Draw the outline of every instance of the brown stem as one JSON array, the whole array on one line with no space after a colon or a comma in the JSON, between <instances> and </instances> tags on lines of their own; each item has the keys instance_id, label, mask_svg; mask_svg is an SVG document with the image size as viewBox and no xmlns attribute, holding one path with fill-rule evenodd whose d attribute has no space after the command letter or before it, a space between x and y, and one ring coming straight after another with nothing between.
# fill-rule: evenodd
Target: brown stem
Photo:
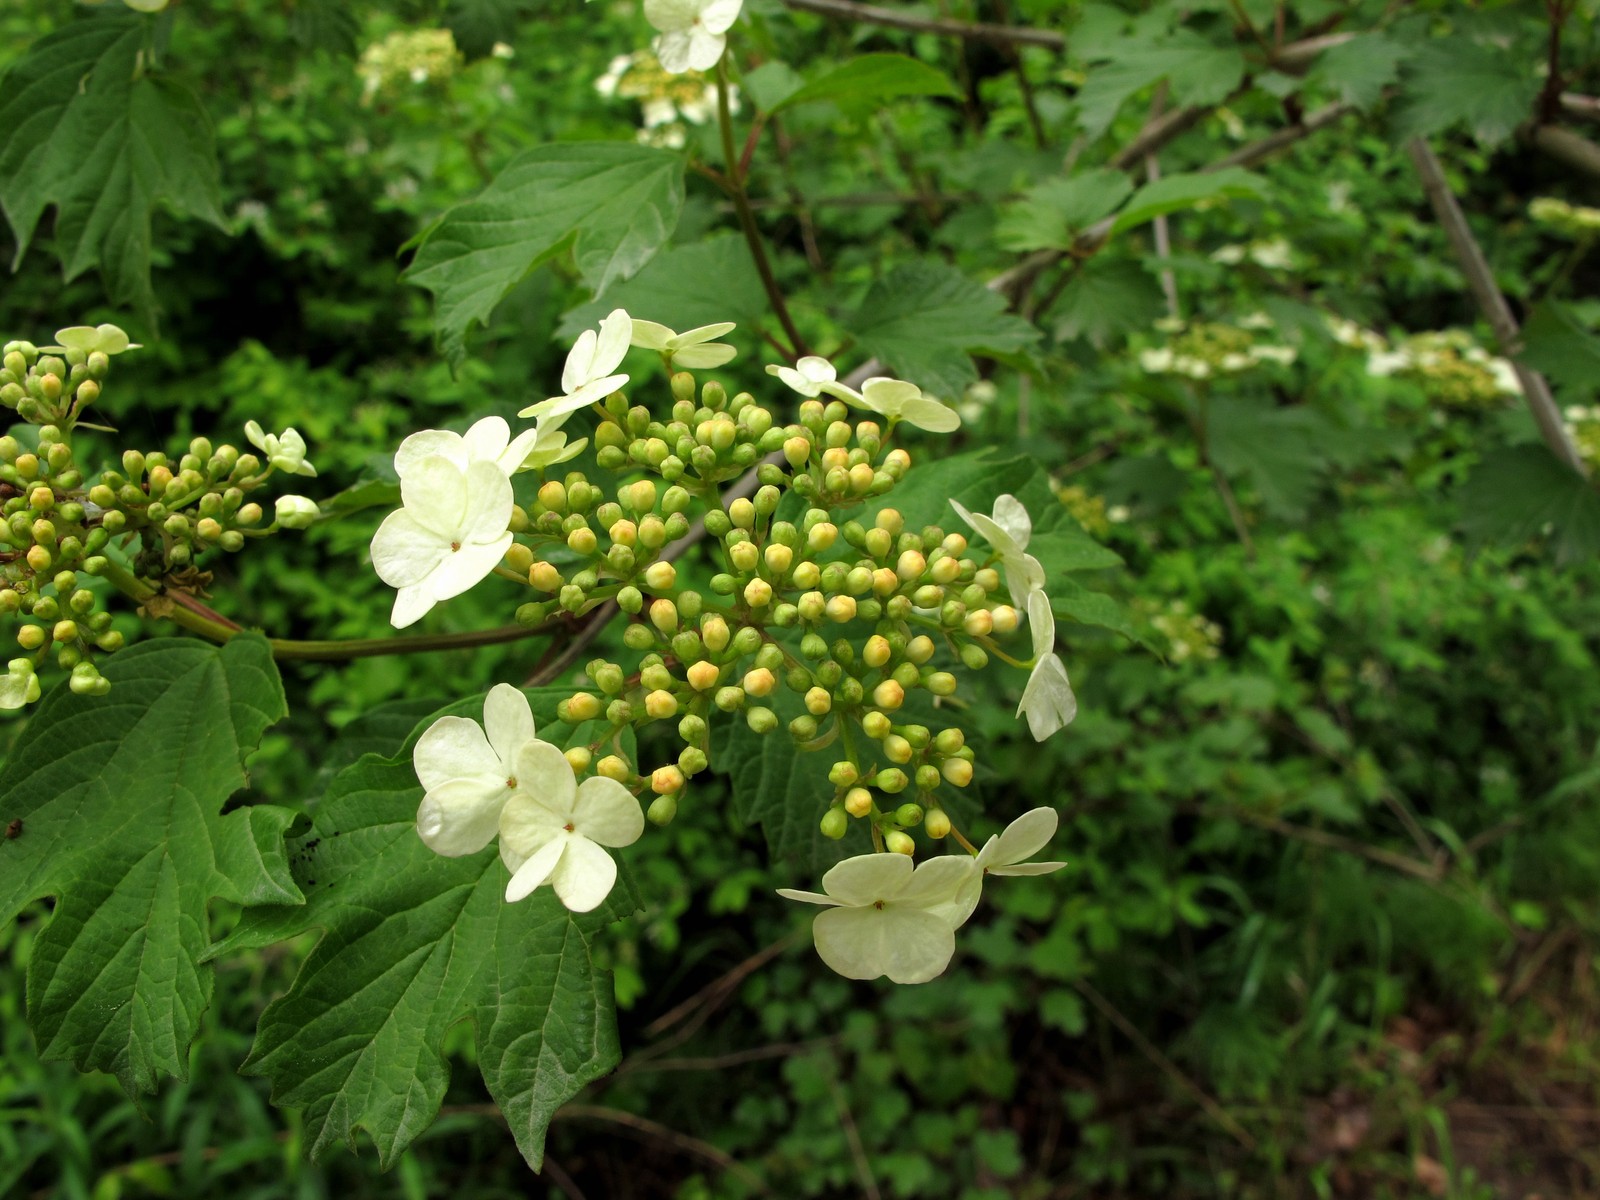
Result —
<instances>
[{"instance_id":1,"label":"brown stem","mask_svg":"<svg viewBox=\"0 0 1600 1200\"><path fill-rule=\"evenodd\" d=\"M1063 51L1067 45L1065 35L1049 30L924 17L900 11L844 0L783 0L788 8L849 20L920 32L1009 45L1032 45Z\"/></svg>"}]
</instances>

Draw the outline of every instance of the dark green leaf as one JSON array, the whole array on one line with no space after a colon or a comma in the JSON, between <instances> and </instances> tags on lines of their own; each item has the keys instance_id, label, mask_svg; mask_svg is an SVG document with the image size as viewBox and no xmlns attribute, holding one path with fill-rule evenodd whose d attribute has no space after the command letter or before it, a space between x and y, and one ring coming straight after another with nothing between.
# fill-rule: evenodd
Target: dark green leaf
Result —
<instances>
[{"instance_id":1,"label":"dark green leaf","mask_svg":"<svg viewBox=\"0 0 1600 1200\"><path fill-rule=\"evenodd\" d=\"M1068 178L1048 180L1030 189L1022 200L1006 207L995 234L999 243L1011 250L1070 249L1084 230L1116 209L1132 192L1132 184L1126 172L1100 168L1081 172Z\"/></svg>"},{"instance_id":2,"label":"dark green leaf","mask_svg":"<svg viewBox=\"0 0 1600 1200\"><path fill-rule=\"evenodd\" d=\"M767 299L744 239L737 234L724 234L702 241L663 250L632 278L613 287L605 296L564 313L557 336L574 339L583 329L593 327L613 308L623 306L632 316L665 324L680 331L731 319L749 330L758 324L766 312Z\"/></svg>"},{"instance_id":3,"label":"dark green leaf","mask_svg":"<svg viewBox=\"0 0 1600 1200\"><path fill-rule=\"evenodd\" d=\"M1365 111L1371 108L1382 98L1384 90L1397 81L1401 64L1407 56L1407 49L1399 42L1381 33L1366 33L1328 49L1318 59L1308 78L1308 85L1332 90L1344 102Z\"/></svg>"},{"instance_id":4,"label":"dark green leaf","mask_svg":"<svg viewBox=\"0 0 1600 1200\"><path fill-rule=\"evenodd\" d=\"M1478 42L1466 36L1456 36L1420 46L1407 64L1403 100L1397 120L1402 136L1427 136L1464 123L1478 141L1492 145L1506 140L1520 124L1529 119L1542 82L1531 60L1502 46Z\"/></svg>"},{"instance_id":5,"label":"dark green leaf","mask_svg":"<svg viewBox=\"0 0 1600 1200\"><path fill-rule=\"evenodd\" d=\"M893 53L876 53L849 60L787 95L769 111L776 113L806 103L830 101L847 108L869 108L887 100L919 96L956 96L960 94L951 80L941 71L916 59Z\"/></svg>"},{"instance_id":6,"label":"dark green leaf","mask_svg":"<svg viewBox=\"0 0 1600 1200\"><path fill-rule=\"evenodd\" d=\"M1592 484L1553 456L1541 443L1503 448L1486 455L1470 475L1461 493L1463 531L1471 546L1494 544L1517 549L1536 537L1549 536L1562 563L1600 556L1600 496Z\"/></svg>"},{"instance_id":7,"label":"dark green leaf","mask_svg":"<svg viewBox=\"0 0 1600 1200\"><path fill-rule=\"evenodd\" d=\"M1159 284L1152 275L1136 262L1099 256L1080 263L1057 303L1056 337L1065 340L1081 337L1100 347L1134 331L1146 329L1163 313L1165 304Z\"/></svg>"},{"instance_id":8,"label":"dark green leaf","mask_svg":"<svg viewBox=\"0 0 1600 1200\"><path fill-rule=\"evenodd\" d=\"M1306 409L1284 408L1240 397L1216 397L1210 402L1207 415L1207 445L1213 463L1227 475L1249 479L1270 513L1290 519L1300 518L1320 485L1328 461L1320 446L1328 431L1328 423L1317 414Z\"/></svg>"},{"instance_id":9,"label":"dark green leaf","mask_svg":"<svg viewBox=\"0 0 1600 1200\"><path fill-rule=\"evenodd\" d=\"M1037 330L1025 321L1008 313L1002 297L948 265L925 259L901 265L875 283L869 291L856 318L855 329L862 347L887 363L895 374L919 385L928 392L948 398L955 397L978 376L969 354L986 352L1006 355L1026 349L1037 340Z\"/></svg>"},{"instance_id":10,"label":"dark green leaf","mask_svg":"<svg viewBox=\"0 0 1600 1200\"><path fill-rule=\"evenodd\" d=\"M579 274L596 295L638 271L669 238L682 208L684 159L678 154L630 144L585 142L538 146L521 154L475 198L451 209L420 237L416 255L404 277L436 295L436 326L446 353L456 363L464 357L466 335L475 324L485 323L497 304L530 270L570 244Z\"/></svg>"},{"instance_id":11,"label":"dark green leaf","mask_svg":"<svg viewBox=\"0 0 1600 1200\"><path fill-rule=\"evenodd\" d=\"M207 907L214 896L249 905L299 904L301 897L286 867L281 834L293 817L288 809L256 805L220 815L224 801L246 782L242 764L266 728L286 714L283 693L265 640L249 634L217 648L191 639L155 639L109 657L102 671L113 687L107 697L76 697L63 683L43 700L0 774L0 824L22 819L22 835L0 842L0 921L8 921L35 897L54 896L54 913L35 944L28 972L28 1014L44 1057L69 1059L80 1068L114 1072L129 1091L153 1090L163 1076L186 1076L189 1045L211 993L212 975L198 965L207 943Z\"/></svg>"},{"instance_id":12,"label":"dark green leaf","mask_svg":"<svg viewBox=\"0 0 1600 1200\"><path fill-rule=\"evenodd\" d=\"M1583 325L1569 308L1548 300L1538 307L1522 330L1522 351L1517 357L1526 365L1544 373L1564 389L1588 399L1600 386L1600 338Z\"/></svg>"},{"instance_id":13,"label":"dark green leaf","mask_svg":"<svg viewBox=\"0 0 1600 1200\"><path fill-rule=\"evenodd\" d=\"M47 207L56 207L55 249L69 280L98 265L113 302L134 304L152 322L155 306L150 280L151 224L158 203L184 215L223 225L212 125L196 96L166 77L141 68L146 21L130 14L76 22L36 42L0 82L0 205L15 234L19 264Z\"/></svg>"},{"instance_id":14,"label":"dark green leaf","mask_svg":"<svg viewBox=\"0 0 1600 1200\"><path fill-rule=\"evenodd\" d=\"M446 25L451 31L458 48L469 61L490 55L496 43L511 43L515 39L520 21L536 7L534 0L451 0L446 15Z\"/></svg>"},{"instance_id":15,"label":"dark green leaf","mask_svg":"<svg viewBox=\"0 0 1600 1200\"><path fill-rule=\"evenodd\" d=\"M1093 66L1078 96L1079 120L1089 138L1097 138L1108 129L1124 102L1136 92L1167 78L1173 101L1180 106L1218 104L1240 84L1245 68L1244 58L1236 47L1214 45L1190 29L1181 29L1160 41L1142 37L1121 39L1105 48L1104 57L1110 60Z\"/></svg>"},{"instance_id":16,"label":"dark green leaf","mask_svg":"<svg viewBox=\"0 0 1600 1200\"><path fill-rule=\"evenodd\" d=\"M1267 192L1267 183L1260 177L1240 167L1229 167L1217 171L1188 173L1169 175L1142 187L1119 213L1113 227L1113 233L1120 233L1150 221L1159 216L1228 199L1263 197Z\"/></svg>"},{"instance_id":17,"label":"dark green leaf","mask_svg":"<svg viewBox=\"0 0 1600 1200\"><path fill-rule=\"evenodd\" d=\"M290 11L290 32L295 41L308 49L328 51L339 55L354 56L360 32L360 17L345 0L296 0Z\"/></svg>"}]
</instances>

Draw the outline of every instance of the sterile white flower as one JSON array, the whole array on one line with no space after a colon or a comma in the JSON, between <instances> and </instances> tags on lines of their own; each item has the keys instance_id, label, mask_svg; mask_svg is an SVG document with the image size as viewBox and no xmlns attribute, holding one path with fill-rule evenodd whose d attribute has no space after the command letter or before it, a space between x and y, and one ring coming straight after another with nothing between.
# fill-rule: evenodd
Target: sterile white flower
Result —
<instances>
[{"instance_id":1,"label":"sterile white flower","mask_svg":"<svg viewBox=\"0 0 1600 1200\"><path fill-rule=\"evenodd\" d=\"M127 350L142 348L140 344L131 343L126 333L116 325L102 324L96 327L82 326L65 328L56 332L56 341L64 349L80 349L86 354L98 351L112 357Z\"/></svg>"},{"instance_id":2,"label":"sterile white flower","mask_svg":"<svg viewBox=\"0 0 1600 1200\"><path fill-rule=\"evenodd\" d=\"M604 398L629 381L628 374L613 374L625 356L632 338L633 322L625 310L617 308L601 321L598 331L586 329L577 339L566 360L562 378L563 395L549 398L520 411L519 416L532 416L550 421L553 427L560 423L554 418L564 417Z\"/></svg>"},{"instance_id":3,"label":"sterile white flower","mask_svg":"<svg viewBox=\"0 0 1600 1200\"><path fill-rule=\"evenodd\" d=\"M505 899L518 902L548 881L569 911L589 912L602 903L615 883L618 868L605 849L633 844L644 830L644 816L637 799L619 782L596 774L578 785L572 766L558 748L535 740L521 746L514 761L517 789L500 814L500 856L512 873Z\"/></svg>"},{"instance_id":4,"label":"sterile white flower","mask_svg":"<svg viewBox=\"0 0 1600 1200\"><path fill-rule=\"evenodd\" d=\"M246 438L264 455L271 466L288 473L311 477L317 476L316 468L306 460L306 445L300 434L292 427L287 428L280 434L265 433L259 423L252 420L245 425Z\"/></svg>"},{"instance_id":5,"label":"sterile white flower","mask_svg":"<svg viewBox=\"0 0 1600 1200\"><path fill-rule=\"evenodd\" d=\"M797 393L808 398L814 398L820 395L824 385L832 383L837 379L837 372L828 360L818 356L806 356L799 359L794 368L775 364L766 366L767 373L776 377Z\"/></svg>"},{"instance_id":6,"label":"sterile white flower","mask_svg":"<svg viewBox=\"0 0 1600 1200\"><path fill-rule=\"evenodd\" d=\"M498 831L501 812L519 786L515 763L520 749L536 740L533 714L524 692L500 683L490 690L484 701L482 724L464 717L448 716L436 720L419 738L413 750L413 766L425 792L417 814L417 831L423 842L439 854L453 857L475 853L488 845Z\"/></svg>"},{"instance_id":7,"label":"sterile white flower","mask_svg":"<svg viewBox=\"0 0 1600 1200\"><path fill-rule=\"evenodd\" d=\"M837 864L822 877L823 894L779 888L780 896L827 907L813 922L814 941L820 957L834 972L851 979L873 979L886 974L895 983L921 983L938 976L947 966L955 948L954 930L966 919L977 899L970 886L976 875L976 859L960 855L945 855L915 865L903 854L881 853L854 857Z\"/></svg>"},{"instance_id":8,"label":"sterile white flower","mask_svg":"<svg viewBox=\"0 0 1600 1200\"><path fill-rule=\"evenodd\" d=\"M284 528L302 530L310 527L320 515L320 509L315 501L307 497L296 495L284 495L277 498L275 504L275 522Z\"/></svg>"},{"instance_id":9,"label":"sterile white flower","mask_svg":"<svg viewBox=\"0 0 1600 1200\"><path fill-rule=\"evenodd\" d=\"M379 528L371 544L372 563L381 580L398 589L390 622L398 629L412 625L439 602L462 593L492 572L513 540L508 528L514 497L509 477L495 462L471 462L464 471L444 455L432 455L412 464L401 480L402 508L390 514Z\"/></svg>"},{"instance_id":10,"label":"sterile white flower","mask_svg":"<svg viewBox=\"0 0 1600 1200\"><path fill-rule=\"evenodd\" d=\"M840 383L822 383L821 390L846 402L867 408L893 420L903 420L916 427L932 432L951 432L960 427L961 419L957 411L936 398L927 395L915 384L887 377L875 377L867 379L859 393Z\"/></svg>"},{"instance_id":11,"label":"sterile white flower","mask_svg":"<svg viewBox=\"0 0 1600 1200\"><path fill-rule=\"evenodd\" d=\"M723 365L736 356L736 348L713 340L736 328L733 322L715 323L679 333L664 325L635 318L632 322L632 346L654 350L670 357L675 366L690 369L706 369Z\"/></svg>"},{"instance_id":12,"label":"sterile white flower","mask_svg":"<svg viewBox=\"0 0 1600 1200\"><path fill-rule=\"evenodd\" d=\"M566 433L556 428L560 421L553 423L541 421L536 428L537 438L527 453L519 470L541 470L570 460L582 452L588 442L588 438L581 438L574 442L568 443Z\"/></svg>"},{"instance_id":13,"label":"sterile white flower","mask_svg":"<svg viewBox=\"0 0 1600 1200\"><path fill-rule=\"evenodd\" d=\"M1077 715L1077 702L1063 663L1054 650L1055 623L1048 596L1041 588L1028 593L1027 602L1028 619L1032 636L1035 661L1015 715L1026 717L1032 737L1041 742L1070 723Z\"/></svg>"},{"instance_id":14,"label":"sterile white flower","mask_svg":"<svg viewBox=\"0 0 1600 1200\"><path fill-rule=\"evenodd\" d=\"M647 20L660 34L651 45L663 69L671 75L690 70L706 71L715 67L724 50L726 33L740 14L743 0L645 0L644 13Z\"/></svg>"},{"instance_id":15,"label":"sterile white flower","mask_svg":"<svg viewBox=\"0 0 1600 1200\"><path fill-rule=\"evenodd\" d=\"M512 438L509 423L499 416L490 416L475 422L464 435L444 430L424 430L411 434L402 442L394 458L396 473L403 479L414 466L430 456L443 456L464 472L473 462L489 462L508 475L521 470L541 435L541 427L537 425ZM547 424L546 433L553 431L560 421Z\"/></svg>"},{"instance_id":16,"label":"sterile white flower","mask_svg":"<svg viewBox=\"0 0 1600 1200\"><path fill-rule=\"evenodd\" d=\"M1043 568L1034 557L1025 553L1032 532L1031 519L1024 506L1013 495L1003 494L996 498L992 516L972 512L953 499L949 502L965 522L981 536L1000 554L1007 583L1015 605L1026 610L1029 596L1044 587Z\"/></svg>"},{"instance_id":17,"label":"sterile white flower","mask_svg":"<svg viewBox=\"0 0 1600 1200\"><path fill-rule=\"evenodd\" d=\"M1025 861L1043 849L1055 834L1058 826L1058 815L1052 808L1039 808L1027 812L1010 823L1002 833L991 837L978 854L975 864L982 875L1031 876L1051 873L1066 867L1066 862L1031 862Z\"/></svg>"}]
</instances>

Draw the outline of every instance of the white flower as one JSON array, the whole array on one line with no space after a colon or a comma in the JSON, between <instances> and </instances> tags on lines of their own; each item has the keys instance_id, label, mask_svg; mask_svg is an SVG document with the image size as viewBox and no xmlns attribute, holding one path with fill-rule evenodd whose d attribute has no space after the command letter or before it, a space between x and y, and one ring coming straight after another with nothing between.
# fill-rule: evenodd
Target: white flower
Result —
<instances>
[{"instance_id":1,"label":"white flower","mask_svg":"<svg viewBox=\"0 0 1600 1200\"><path fill-rule=\"evenodd\" d=\"M380 578L398 590L390 622L398 629L415 623L438 602L460 594L491 573L513 540L508 528L514 496L508 475L492 462L472 462L464 471L444 455L433 455L412 464L401 480L402 508L390 514L379 527L371 546L372 563Z\"/></svg>"},{"instance_id":2,"label":"white flower","mask_svg":"<svg viewBox=\"0 0 1600 1200\"><path fill-rule=\"evenodd\" d=\"M743 0L645 0L644 13L647 20L660 34L651 45L663 69L671 75L689 70L706 71L716 66L724 50L726 33L740 14Z\"/></svg>"},{"instance_id":3,"label":"white flower","mask_svg":"<svg viewBox=\"0 0 1600 1200\"><path fill-rule=\"evenodd\" d=\"M837 864L822 877L823 894L779 888L780 896L828 907L814 920L814 938L818 954L832 970L851 979L874 979L885 974L895 983L921 983L938 976L947 966L955 948L954 930L969 916L978 896L971 886L976 876L976 859L957 854L932 858L914 867L910 857L892 852L853 857Z\"/></svg>"},{"instance_id":4,"label":"white flower","mask_svg":"<svg viewBox=\"0 0 1600 1200\"><path fill-rule=\"evenodd\" d=\"M829 361L818 356L806 356L799 359L794 368L775 364L766 366L767 373L776 377L800 395L810 398L819 396L825 384L833 383L837 376L836 370Z\"/></svg>"},{"instance_id":5,"label":"white flower","mask_svg":"<svg viewBox=\"0 0 1600 1200\"><path fill-rule=\"evenodd\" d=\"M9 661L7 674L0 676L0 711L19 709L38 700L41 694L41 686L31 661L25 657Z\"/></svg>"},{"instance_id":6,"label":"white flower","mask_svg":"<svg viewBox=\"0 0 1600 1200\"><path fill-rule=\"evenodd\" d=\"M654 350L669 357L675 366L690 369L714 368L730 361L737 353L734 347L713 341L736 327L734 322L725 322L699 327L680 334L664 325L634 318L632 322L632 346Z\"/></svg>"},{"instance_id":7,"label":"white flower","mask_svg":"<svg viewBox=\"0 0 1600 1200\"><path fill-rule=\"evenodd\" d=\"M1013 495L1004 494L996 498L992 516L971 512L953 498L950 503L966 523L984 538L1000 554L1009 590L1017 607L1027 610L1030 595L1044 587L1043 568L1034 557L1025 553L1031 534L1031 519L1024 506Z\"/></svg>"},{"instance_id":8,"label":"white flower","mask_svg":"<svg viewBox=\"0 0 1600 1200\"><path fill-rule=\"evenodd\" d=\"M1025 716L1034 739L1041 742L1071 722L1077 714L1077 703L1063 663L1054 650L1055 622L1048 597L1041 587L1027 596L1028 619L1032 635L1035 662L1015 715Z\"/></svg>"},{"instance_id":9,"label":"white flower","mask_svg":"<svg viewBox=\"0 0 1600 1200\"><path fill-rule=\"evenodd\" d=\"M1029 862L1025 861L1044 848L1054 835L1058 825L1058 816L1052 808L1039 808L1026 813L1010 823L1002 833L991 837L978 854L975 864L982 875L1012 876L1031 876L1051 873L1066 867L1066 862Z\"/></svg>"},{"instance_id":10,"label":"white flower","mask_svg":"<svg viewBox=\"0 0 1600 1200\"><path fill-rule=\"evenodd\" d=\"M625 310L617 308L601 321L599 330L585 330L576 341L566 360L562 378L563 395L549 398L521 411L518 415L549 419L553 426L559 424L554 418L564 417L604 398L629 381L628 374L613 374L625 356L633 334L633 322Z\"/></svg>"},{"instance_id":11,"label":"white flower","mask_svg":"<svg viewBox=\"0 0 1600 1200\"><path fill-rule=\"evenodd\" d=\"M487 846L498 830L502 810L517 789L516 760L521 748L536 741L532 710L523 692L504 683L492 687L484 701L482 725L465 717L445 716L434 722L419 738L413 750L413 766L426 792L418 810L417 829L422 841L438 854L453 857L472 854Z\"/></svg>"},{"instance_id":12,"label":"white flower","mask_svg":"<svg viewBox=\"0 0 1600 1200\"><path fill-rule=\"evenodd\" d=\"M258 423L252 420L247 423L245 429L246 435L251 444L261 451L271 466L292 474L313 477L317 474L316 468L306 460L306 445L303 439L293 427L287 428L280 434L266 434Z\"/></svg>"},{"instance_id":13,"label":"white flower","mask_svg":"<svg viewBox=\"0 0 1600 1200\"><path fill-rule=\"evenodd\" d=\"M1257 362L1269 361L1284 365L1289 365L1297 359L1297 352L1294 347L1282 345L1259 345L1251 348L1249 353L1251 358Z\"/></svg>"},{"instance_id":14,"label":"white flower","mask_svg":"<svg viewBox=\"0 0 1600 1200\"><path fill-rule=\"evenodd\" d=\"M951 432L960 427L961 417L955 410L937 399L923 393L917 385L888 377L875 377L867 379L859 393L840 383L822 383L821 390L846 402L867 408L893 420L904 420L916 427L932 432Z\"/></svg>"},{"instance_id":15,"label":"white flower","mask_svg":"<svg viewBox=\"0 0 1600 1200\"><path fill-rule=\"evenodd\" d=\"M583 451L588 442L588 438L581 438L569 444L566 434L547 422L542 422L535 428L538 435L518 470L544 470L551 466L569 461Z\"/></svg>"},{"instance_id":16,"label":"white flower","mask_svg":"<svg viewBox=\"0 0 1600 1200\"><path fill-rule=\"evenodd\" d=\"M112 357L127 350L142 348L140 344L131 343L126 333L117 326L110 324L103 324L97 327L80 326L57 330L55 337L61 348L81 350L86 354L98 351Z\"/></svg>"},{"instance_id":17,"label":"white flower","mask_svg":"<svg viewBox=\"0 0 1600 1200\"><path fill-rule=\"evenodd\" d=\"M275 504L275 522L284 528L302 530L310 527L320 515L320 509L315 501L307 497L296 495L284 495L277 498Z\"/></svg>"},{"instance_id":18,"label":"white flower","mask_svg":"<svg viewBox=\"0 0 1600 1200\"><path fill-rule=\"evenodd\" d=\"M635 842L644 830L644 816L637 799L619 782L596 774L578 785L571 765L557 747L536 741L523 744L515 759L517 789L500 815L500 854L512 875L506 891L507 901L521 900L547 881L569 911L590 912L606 898L615 882L618 868L604 847L621 847Z\"/></svg>"},{"instance_id":19,"label":"white flower","mask_svg":"<svg viewBox=\"0 0 1600 1200\"><path fill-rule=\"evenodd\" d=\"M409 471L426 458L442 455L463 472L474 462L492 463L508 476L520 470L541 437L541 426L526 430L512 440L509 424L500 416L490 416L475 422L464 435L444 430L425 430L409 435L401 444L394 458L395 472L403 479ZM558 421L550 424L547 434L560 425Z\"/></svg>"},{"instance_id":20,"label":"white flower","mask_svg":"<svg viewBox=\"0 0 1600 1200\"><path fill-rule=\"evenodd\" d=\"M633 64L634 56L630 54L614 56L605 73L595 81L595 88L601 95L609 98L615 95L622 78Z\"/></svg>"}]
</instances>

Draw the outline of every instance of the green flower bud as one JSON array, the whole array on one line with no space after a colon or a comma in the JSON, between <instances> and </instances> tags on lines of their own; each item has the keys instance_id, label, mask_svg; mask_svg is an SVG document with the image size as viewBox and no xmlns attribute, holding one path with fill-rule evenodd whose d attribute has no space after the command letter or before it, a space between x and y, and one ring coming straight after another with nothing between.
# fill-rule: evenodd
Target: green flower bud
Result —
<instances>
[{"instance_id":1,"label":"green flower bud","mask_svg":"<svg viewBox=\"0 0 1600 1200\"><path fill-rule=\"evenodd\" d=\"M849 827L849 818L842 806L829 809L822 817L819 828L823 836L833 840L840 840L847 834Z\"/></svg>"},{"instance_id":2,"label":"green flower bud","mask_svg":"<svg viewBox=\"0 0 1600 1200\"><path fill-rule=\"evenodd\" d=\"M874 782L878 789L887 793L894 794L902 791L908 786L910 781L905 772L897 768L889 768L877 773Z\"/></svg>"},{"instance_id":3,"label":"green flower bud","mask_svg":"<svg viewBox=\"0 0 1600 1200\"><path fill-rule=\"evenodd\" d=\"M803 715L793 719L789 724L788 729L791 736L797 741L811 741L817 736L818 725L816 719L809 715Z\"/></svg>"},{"instance_id":4,"label":"green flower bud","mask_svg":"<svg viewBox=\"0 0 1600 1200\"><path fill-rule=\"evenodd\" d=\"M625 725L631 723L634 718L634 708L628 701L621 699L615 699L606 708L606 719L613 725Z\"/></svg>"},{"instance_id":5,"label":"green flower bud","mask_svg":"<svg viewBox=\"0 0 1600 1200\"><path fill-rule=\"evenodd\" d=\"M677 793L672 793L656 796L649 805L646 812L647 819L652 823L659 826L664 826L670 823L676 816L678 806Z\"/></svg>"},{"instance_id":6,"label":"green flower bud","mask_svg":"<svg viewBox=\"0 0 1600 1200\"><path fill-rule=\"evenodd\" d=\"M633 623L625 627L623 634L624 644L630 649L637 651L647 650L655 644L655 639L649 627L643 624Z\"/></svg>"},{"instance_id":7,"label":"green flower bud","mask_svg":"<svg viewBox=\"0 0 1600 1200\"><path fill-rule=\"evenodd\" d=\"M895 813L895 822L904 827L914 827L922 822L924 818L924 810L919 804L909 802L900 806Z\"/></svg>"},{"instance_id":8,"label":"green flower bud","mask_svg":"<svg viewBox=\"0 0 1600 1200\"><path fill-rule=\"evenodd\" d=\"M830 782L837 787L847 788L853 786L859 778L859 772L855 764L847 760L840 760L833 763L828 776Z\"/></svg>"},{"instance_id":9,"label":"green flower bud","mask_svg":"<svg viewBox=\"0 0 1600 1200\"><path fill-rule=\"evenodd\" d=\"M643 596L639 589L629 584L620 589L616 597L617 606L625 613L632 615L639 613L643 606Z\"/></svg>"},{"instance_id":10,"label":"green flower bud","mask_svg":"<svg viewBox=\"0 0 1600 1200\"><path fill-rule=\"evenodd\" d=\"M714 704L722 712L732 712L737 710L745 704L745 692L743 688L735 686L726 686L718 689L713 699Z\"/></svg>"},{"instance_id":11,"label":"green flower bud","mask_svg":"<svg viewBox=\"0 0 1600 1200\"><path fill-rule=\"evenodd\" d=\"M981 647L974 643L967 643L960 648L960 658L965 666L972 670L981 670L987 665L988 655Z\"/></svg>"},{"instance_id":12,"label":"green flower bud","mask_svg":"<svg viewBox=\"0 0 1600 1200\"><path fill-rule=\"evenodd\" d=\"M515 611L515 619L518 623L527 627L537 626L546 620L548 613L548 605L536 602L521 604Z\"/></svg>"},{"instance_id":13,"label":"green flower bud","mask_svg":"<svg viewBox=\"0 0 1600 1200\"><path fill-rule=\"evenodd\" d=\"M752 732L763 735L773 732L778 727L779 719L772 709L760 706L751 706L746 711L746 723Z\"/></svg>"},{"instance_id":14,"label":"green flower bud","mask_svg":"<svg viewBox=\"0 0 1600 1200\"><path fill-rule=\"evenodd\" d=\"M933 672L923 681L926 688L933 694L937 696L949 696L954 694L958 686L958 680L954 675L948 672ZM962 655L964 662L966 659L965 646ZM980 663L975 669L980 669L984 663ZM988 658L984 654L983 659L985 664ZM979 649L980 654L984 653Z\"/></svg>"},{"instance_id":15,"label":"green flower bud","mask_svg":"<svg viewBox=\"0 0 1600 1200\"><path fill-rule=\"evenodd\" d=\"M930 764L923 764L917 768L915 776L916 785L921 790L926 792L935 790L940 784L942 779L940 769Z\"/></svg>"}]
</instances>

